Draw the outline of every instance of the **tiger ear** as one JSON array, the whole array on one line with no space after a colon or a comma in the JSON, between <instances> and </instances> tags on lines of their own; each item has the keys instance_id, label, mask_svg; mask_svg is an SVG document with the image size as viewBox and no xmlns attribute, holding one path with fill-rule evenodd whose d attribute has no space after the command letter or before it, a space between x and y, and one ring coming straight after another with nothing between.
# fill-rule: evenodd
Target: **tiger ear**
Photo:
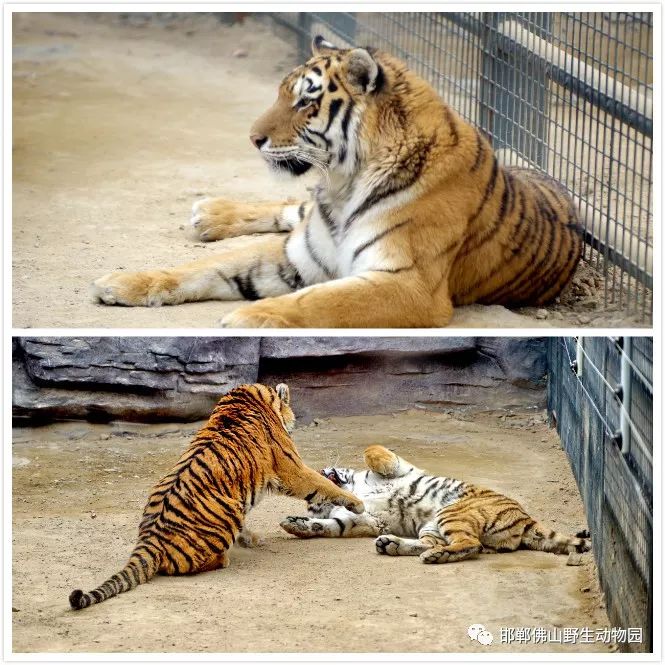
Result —
<instances>
[{"instance_id":1,"label":"tiger ear","mask_svg":"<svg viewBox=\"0 0 665 665\"><path fill-rule=\"evenodd\" d=\"M339 51L340 49L331 43L326 40L323 36L318 35L313 38L311 45L312 54L315 56L324 55L329 55L333 52Z\"/></svg>"},{"instance_id":2,"label":"tiger ear","mask_svg":"<svg viewBox=\"0 0 665 665\"><path fill-rule=\"evenodd\" d=\"M277 394L282 401L288 406L290 399L290 393L288 385L283 383L281 383L276 386L276 390Z\"/></svg>"},{"instance_id":3,"label":"tiger ear","mask_svg":"<svg viewBox=\"0 0 665 665\"><path fill-rule=\"evenodd\" d=\"M370 93L379 90L383 83L383 71L379 64L375 61L369 51L363 48L358 48L350 50L346 57L346 77L349 83L354 87L364 93Z\"/></svg>"}]
</instances>

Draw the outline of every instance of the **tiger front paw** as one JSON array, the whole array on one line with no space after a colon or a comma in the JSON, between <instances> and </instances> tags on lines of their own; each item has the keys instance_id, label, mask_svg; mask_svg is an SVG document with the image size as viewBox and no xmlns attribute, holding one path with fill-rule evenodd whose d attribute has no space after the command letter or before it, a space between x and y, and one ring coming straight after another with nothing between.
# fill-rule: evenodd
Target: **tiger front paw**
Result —
<instances>
[{"instance_id":1,"label":"tiger front paw","mask_svg":"<svg viewBox=\"0 0 665 665\"><path fill-rule=\"evenodd\" d=\"M91 294L94 301L109 305L153 307L173 303L173 290L177 288L177 282L164 273L148 272L112 272L94 281L91 287Z\"/></svg>"},{"instance_id":2,"label":"tiger front paw","mask_svg":"<svg viewBox=\"0 0 665 665\"><path fill-rule=\"evenodd\" d=\"M288 516L280 523L280 527L290 534L302 538L312 538L321 535L323 528L320 524L307 517Z\"/></svg>"},{"instance_id":3,"label":"tiger front paw","mask_svg":"<svg viewBox=\"0 0 665 665\"><path fill-rule=\"evenodd\" d=\"M361 514L365 511L365 507L363 502L355 497L351 498L344 497L340 500L336 500L333 502L337 505L342 506L348 510L356 514Z\"/></svg>"},{"instance_id":4,"label":"tiger front paw","mask_svg":"<svg viewBox=\"0 0 665 665\"><path fill-rule=\"evenodd\" d=\"M243 230L243 220L238 208L238 204L225 199L208 197L193 203L190 225L197 238L205 242L214 241L237 236L247 232Z\"/></svg>"},{"instance_id":5,"label":"tiger front paw","mask_svg":"<svg viewBox=\"0 0 665 665\"><path fill-rule=\"evenodd\" d=\"M302 327L297 322L292 320L287 316L278 310L276 306L270 303L262 301L239 307L222 318L220 322L221 327L228 328L285 328Z\"/></svg>"},{"instance_id":6,"label":"tiger front paw","mask_svg":"<svg viewBox=\"0 0 665 665\"><path fill-rule=\"evenodd\" d=\"M391 535L381 535L375 539L375 546L378 554L393 556L398 556L398 551L399 543L396 537Z\"/></svg>"}]
</instances>

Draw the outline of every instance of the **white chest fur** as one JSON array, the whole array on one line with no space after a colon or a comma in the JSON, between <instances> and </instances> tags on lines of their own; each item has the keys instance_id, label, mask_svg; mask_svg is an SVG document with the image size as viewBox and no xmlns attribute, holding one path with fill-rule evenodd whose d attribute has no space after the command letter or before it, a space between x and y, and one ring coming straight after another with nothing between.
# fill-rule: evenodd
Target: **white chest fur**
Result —
<instances>
[{"instance_id":1,"label":"white chest fur","mask_svg":"<svg viewBox=\"0 0 665 665\"><path fill-rule=\"evenodd\" d=\"M411 200L413 193L410 189L394 193L367 207L368 188L361 181L354 187L317 191L310 217L302 225L294 230L287 246L287 254L307 284L357 275L370 270L392 270L402 267L406 260L392 249L391 237L394 227L399 226L388 214Z\"/></svg>"}]
</instances>

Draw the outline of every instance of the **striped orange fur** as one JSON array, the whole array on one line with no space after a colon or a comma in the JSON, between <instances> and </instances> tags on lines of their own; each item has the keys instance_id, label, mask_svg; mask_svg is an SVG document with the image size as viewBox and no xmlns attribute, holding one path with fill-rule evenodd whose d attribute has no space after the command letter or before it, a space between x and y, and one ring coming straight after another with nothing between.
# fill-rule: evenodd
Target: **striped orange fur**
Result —
<instances>
[{"instance_id":1,"label":"striped orange fur","mask_svg":"<svg viewBox=\"0 0 665 665\"><path fill-rule=\"evenodd\" d=\"M257 539L244 528L245 516L267 490L311 501L329 501L361 513L364 505L350 493L339 488L303 463L289 434L295 419L289 403L289 389L284 383L274 389L260 384L238 386L221 398L206 424L199 432L168 475L159 482L148 499L139 528L138 541L125 567L91 592L76 590L68 596L72 609L81 609L131 589L160 573L169 575L192 574L226 567L229 562L228 549L237 541L250 547Z\"/></svg>"},{"instance_id":2,"label":"striped orange fur","mask_svg":"<svg viewBox=\"0 0 665 665\"><path fill-rule=\"evenodd\" d=\"M557 296L571 279L582 253L583 243L575 207L569 194L558 182L535 170L501 166L485 134L454 112L429 84L392 55L368 48L340 49L316 37L312 58L289 74L280 84L277 100L251 127L251 140L272 169L298 176L314 167L324 173L309 202L238 203L223 199L206 199L194 205L192 226L202 240L210 241L263 232L263 238L248 238L246 246L221 244L221 253L171 270L110 274L94 282L94 297L107 304L158 305L213 298L255 300L229 313L221 322L228 327L437 327L449 324L454 306L475 303L512 305L543 305Z\"/></svg>"},{"instance_id":3,"label":"striped orange fur","mask_svg":"<svg viewBox=\"0 0 665 665\"><path fill-rule=\"evenodd\" d=\"M365 502L365 512L358 516L329 504L309 504L309 517L288 517L280 524L286 531L301 538L378 536L374 542L378 553L393 556L418 556L426 564L453 562L473 558L483 551L507 552L522 548L562 554L588 551L591 547L586 535L568 536L545 526L533 518L518 502L495 491L452 478L431 475L382 446L374 445L365 450L366 471L330 467L323 470L323 474L339 486L355 494Z\"/></svg>"}]
</instances>

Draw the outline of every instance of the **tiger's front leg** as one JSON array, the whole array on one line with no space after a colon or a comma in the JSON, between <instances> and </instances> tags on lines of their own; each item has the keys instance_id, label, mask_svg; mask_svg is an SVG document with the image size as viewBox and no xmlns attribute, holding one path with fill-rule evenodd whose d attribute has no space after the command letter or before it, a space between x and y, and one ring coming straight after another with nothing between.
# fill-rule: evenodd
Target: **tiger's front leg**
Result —
<instances>
[{"instance_id":1,"label":"tiger's front leg","mask_svg":"<svg viewBox=\"0 0 665 665\"><path fill-rule=\"evenodd\" d=\"M93 282L92 294L95 301L110 305L139 306L174 305L189 301L255 299L286 294L300 287L302 283L300 276L286 256L284 249L286 238L280 234L268 234L263 236L230 239L224 243L224 251L219 254L194 261L176 268L138 272L113 272Z\"/></svg>"},{"instance_id":2,"label":"tiger's front leg","mask_svg":"<svg viewBox=\"0 0 665 665\"><path fill-rule=\"evenodd\" d=\"M224 198L206 198L194 203L190 223L197 238L205 242L258 233L274 233L291 231L295 226L306 218L311 207L309 203L292 201L249 203L232 201Z\"/></svg>"},{"instance_id":3,"label":"tiger's front leg","mask_svg":"<svg viewBox=\"0 0 665 665\"><path fill-rule=\"evenodd\" d=\"M360 514L364 512L364 503L350 492L338 486L317 472L302 464L295 464L290 460L278 473L280 490L287 495L303 499L309 503L329 503L346 508L353 513Z\"/></svg>"},{"instance_id":4,"label":"tiger's front leg","mask_svg":"<svg viewBox=\"0 0 665 665\"><path fill-rule=\"evenodd\" d=\"M308 517L288 516L279 525L289 534L302 538L328 537L329 538L377 536L380 532L379 526L375 519L366 514L354 515L343 509L338 509L331 513L331 518L324 519Z\"/></svg>"}]
</instances>

